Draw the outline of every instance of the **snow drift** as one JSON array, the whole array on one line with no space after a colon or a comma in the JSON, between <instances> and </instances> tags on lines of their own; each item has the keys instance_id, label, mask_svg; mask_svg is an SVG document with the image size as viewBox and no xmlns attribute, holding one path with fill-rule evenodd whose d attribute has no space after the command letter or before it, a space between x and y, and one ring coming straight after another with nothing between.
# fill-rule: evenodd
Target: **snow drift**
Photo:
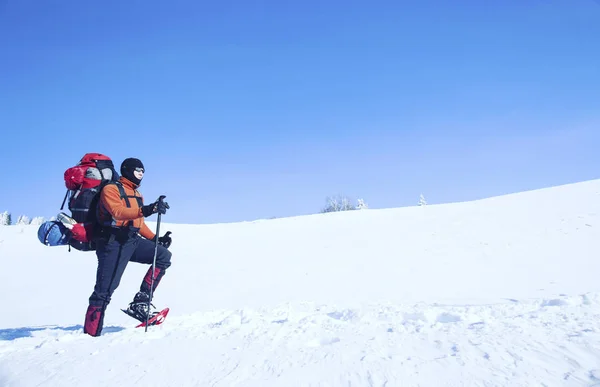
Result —
<instances>
[{"instance_id":1,"label":"snow drift","mask_svg":"<svg viewBox=\"0 0 600 387\"><path fill-rule=\"evenodd\" d=\"M172 308L165 324L145 331L133 328L136 322L118 310L132 299L147 267L131 262L108 309L103 337L92 338L82 334L83 318L95 279L96 255L41 245L36 239L37 226L0 226L0 288L4 311L0 324L0 385L5 386L146 386L339 386L447 386L600 385L600 180L580 183L462 203L379 210L367 210L229 224L198 225L162 224L161 230L173 232L173 263L155 294L155 306Z\"/></svg>"}]
</instances>

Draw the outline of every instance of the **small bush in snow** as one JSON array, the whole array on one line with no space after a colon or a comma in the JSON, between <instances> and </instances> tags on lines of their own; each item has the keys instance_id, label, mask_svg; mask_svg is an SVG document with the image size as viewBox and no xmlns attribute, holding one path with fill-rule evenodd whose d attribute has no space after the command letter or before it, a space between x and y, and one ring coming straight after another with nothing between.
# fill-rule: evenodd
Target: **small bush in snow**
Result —
<instances>
[{"instance_id":1,"label":"small bush in snow","mask_svg":"<svg viewBox=\"0 0 600 387\"><path fill-rule=\"evenodd\" d=\"M45 222L45 218L43 217L36 217L34 218L33 218L30 224L35 225L40 225L44 223Z\"/></svg>"},{"instance_id":2,"label":"small bush in snow","mask_svg":"<svg viewBox=\"0 0 600 387\"><path fill-rule=\"evenodd\" d=\"M368 209L368 205L365 203L364 199L358 199L356 207L357 210Z\"/></svg>"},{"instance_id":3,"label":"small bush in snow","mask_svg":"<svg viewBox=\"0 0 600 387\"><path fill-rule=\"evenodd\" d=\"M28 216L24 215L20 215L18 219L16 224L19 225L28 225L31 223L31 219Z\"/></svg>"},{"instance_id":4,"label":"small bush in snow","mask_svg":"<svg viewBox=\"0 0 600 387\"><path fill-rule=\"evenodd\" d=\"M349 198L344 196L338 195L339 196L328 197L326 206L321 210L321 213L337 212L344 211L358 210L363 209L367 209L368 205L365 203L364 199L358 199L356 206L352 202Z\"/></svg>"},{"instance_id":5,"label":"small bush in snow","mask_svg":"<svg viewBox=\"0 0 600 387\"><path fill-rule=\"evenodd\" d=\"M11 220L11 215L8 211L4 211L6 212L0 213L0 225L4 226L9 225L11 225L12 221Z\"/></svg>"},{"instance_id":6,"label":"small bush in snow","mask_svg":"<svg viewBox=\"0 0 600 387\"><path fill-rule=\"evenodd\" d=\"M321 210L321 213L325 213L345 211L354 210L355 208L347 197L341 196L336 196L334 197L328 197L326 206Z\"/></svg>"},{"instance_id":7,"label":"small bush in snow","mask_svg":"<svg viewBox=\"0 0 600 387\"><path fill-rule=\"evenodd\" d=\"M419 206L421 206L427 205L427 203L423 195L421 193L420 197L419 204L418 202Z\"/></svg>"}]
</instances>

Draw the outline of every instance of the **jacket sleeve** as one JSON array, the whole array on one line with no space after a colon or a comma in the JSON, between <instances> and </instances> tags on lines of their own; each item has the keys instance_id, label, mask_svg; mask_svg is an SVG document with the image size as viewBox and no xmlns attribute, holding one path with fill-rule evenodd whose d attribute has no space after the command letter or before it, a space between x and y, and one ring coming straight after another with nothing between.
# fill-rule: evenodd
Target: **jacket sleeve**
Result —
<instances>
[{"instance_id":1,"label":"jacket sleeve","mask_svg":"<svg viewBox=\"0 0 600 387\"><path fill-rule=\"evenodd\" d=\"M103 205L112 216L114 219L119 221L132 220L143 217L141 208L133 207L129 208L122 202L118 188L113 185L108 185L102 190L100 199Z\"/></svg>"},{"instance_id":2,"label":"jacket sleeve","mask_svg":"<svg viewBox=\"0 0 600 387\"><path fill-rule=\"evenodd\" d=\"M143 222L139 231L142 236L150 240L154 239L155 235L155 233L150 230L150 229L145 222Z\"/></svg>"}]
</instances>

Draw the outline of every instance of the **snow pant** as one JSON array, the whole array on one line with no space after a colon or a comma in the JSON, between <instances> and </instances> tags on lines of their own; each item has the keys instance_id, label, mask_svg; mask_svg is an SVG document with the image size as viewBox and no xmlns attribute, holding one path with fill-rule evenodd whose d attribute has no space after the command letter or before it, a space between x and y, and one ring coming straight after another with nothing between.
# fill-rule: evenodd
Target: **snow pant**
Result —
<instances>
[{"instance_id":1,"label":"snow pant","mask_svg":"<svg viewBox=\"0 0 600 387\"><path fill-rule=\"evenodd\" d=\"M113 229L104 230L102 236L98 238L96 252L98 263L95 287L89 299L89 305L85 316L84 333L94 336L100 336L102 329L105 310L110 302L113 293L119 285L122 276L129 261L145 264L152 264L154 258L155 242L149 240L142 237L137 233L137 229ZM140 286L140 291L149 295L153 276L154 274L154 284L152 292L156 289L166 270L171 264L171 252L159 243L157 251L155 270L152 274L152 265L148 270Z\"/></svg>"}]
</instances>

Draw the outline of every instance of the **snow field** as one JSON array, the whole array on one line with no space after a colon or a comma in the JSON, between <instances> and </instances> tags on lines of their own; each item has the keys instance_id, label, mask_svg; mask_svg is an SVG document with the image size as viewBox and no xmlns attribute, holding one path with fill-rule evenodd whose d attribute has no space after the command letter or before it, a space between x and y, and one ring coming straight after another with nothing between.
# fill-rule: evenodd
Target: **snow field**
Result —
<instances>
[{"instance_id":1,"label":"snow field","mask_svg":"<svg viewBox=\"0 0 600 387\"><path fill-rule=\"evenodd\" d=\"M161 230L173 232L173 264L156 293L156 306L172 308L165 324L145 330L133 328L135 322L120 311L131 299L148 267L131 263L108 309L103 336L95 339L82 334L83 317L95 275L95 255L42 246L35 236L36 226L0 226L0 288L5 312L0 320L0 387L40 386L424 386L600 386L600 180L470 202L409 208L359 211L229 224L201 225L162 224Z\"/></svg>"}]
</instances>

